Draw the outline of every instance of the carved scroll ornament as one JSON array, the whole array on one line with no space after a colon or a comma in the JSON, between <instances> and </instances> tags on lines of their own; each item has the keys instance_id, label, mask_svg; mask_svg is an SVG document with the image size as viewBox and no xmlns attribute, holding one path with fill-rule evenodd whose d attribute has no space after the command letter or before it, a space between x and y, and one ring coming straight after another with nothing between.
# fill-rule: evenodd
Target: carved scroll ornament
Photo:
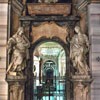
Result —
<instances>
[{"instance_id":1,"label":"carved scroll ornament","mask_svg":"<svg viewBox=\"0 0 100 100\"><path fill-rule=\"evenodd\" d=\"M50 22L45 22L40 25L36 27L34 25L32 28L32 35L31 33L32 37L32 43L36 42L36 41L42 37L45 37L51 39L54 37L57 37L62 40L66 43L66 38L68 35L68 28L63 26L63 27L60 26L53 22L48 23Z\"/></svg>"}]
</instances>

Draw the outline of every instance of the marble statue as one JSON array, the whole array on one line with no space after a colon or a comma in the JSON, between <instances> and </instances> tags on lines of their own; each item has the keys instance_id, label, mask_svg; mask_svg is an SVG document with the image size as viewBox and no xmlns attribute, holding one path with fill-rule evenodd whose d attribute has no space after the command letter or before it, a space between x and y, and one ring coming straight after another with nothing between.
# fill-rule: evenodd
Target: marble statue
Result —
<instances>
[{"instance_id":1,"label":"marble statue","mask_svg":"<svg viewBox=\"0 0 100 100\"><path fill-rule=\"evenodd\" d=\"M39 3L54 3L58 2L58 0L38 0Z\"/></svg>"},{"instance_id":2,"label":"marble statue","mask_svg":"<svg viewBox=\"0 0 100 100\"><path fill-rule=\"evenodd\" d=\"M7 72L7 74L16 76L19 75L19 76L24 74L23 73L22 71L25 69L26 65L26 60L29 59L29 53L28 48L30 47L30 43L28 39L24 34L23 27L19 27L17 32L15 32L17 33L13 35L8 41L7 50L8 48L8 52L9 54L12 50L11 62L8 67Z\"/></svg>"},{"instance_id":3,"label":"marble statue","mask_svg":"<svg viewBox=\"0 0 100 100\"><path fill-rule=\"evenodd\" d=\"M87 64L86 59L86 55L89 50L89 42L87 36L81 32L81 30L79 26L76 26L75 29L76 34L72 37L70 44L70 57L72 61L73 65L76 69L78 73L76 74L87 75L88 75L88 74L90 70Z\"/></svg>"}]
</instances>

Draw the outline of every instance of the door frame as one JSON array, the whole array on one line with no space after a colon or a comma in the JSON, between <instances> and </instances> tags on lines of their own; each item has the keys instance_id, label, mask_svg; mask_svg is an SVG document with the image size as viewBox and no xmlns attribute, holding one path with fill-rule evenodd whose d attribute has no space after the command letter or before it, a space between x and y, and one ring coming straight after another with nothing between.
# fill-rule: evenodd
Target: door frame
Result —
<instances>
[{"instance_id":1,"label":"door frame","mask_svg":"<svg viewBox=\"0 0 100 100\"><path fill-rule=\"evenodd\" d=\"M47 37L42 37L39 39L31 45L30 52L30 60L29 67L32 74L33 74L32 70L33 72L33 55L32 55L36 47L41 44L45 42L55 42L62 46L65 52L66 60L66 77L65 78L66 84L65 88L66 86L66 95L65 93L66 98L65 96L66 100L70 100L70 91L69 93L70 87L70 60L69 56L70 52L69 43L66 42L66 43L58 37L46 38ZM30 76L31 80L27 80L30 81L30 87L33 87L33 83L34 81L33 76ZM30 89L32 96L31 95L32 99L34 95L32 94L34 94L32 90L35 88L31 89L33 88L30 88L31 90Z\"/></svg>"}]
</instances>

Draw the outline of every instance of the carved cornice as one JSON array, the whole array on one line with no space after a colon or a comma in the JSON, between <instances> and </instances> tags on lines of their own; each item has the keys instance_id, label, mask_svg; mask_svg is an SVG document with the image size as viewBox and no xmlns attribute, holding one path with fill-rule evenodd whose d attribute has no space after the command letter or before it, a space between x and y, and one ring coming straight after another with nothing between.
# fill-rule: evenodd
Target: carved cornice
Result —
<instances>
[{"instance_id":1,"label":"carved cornice","mask_svg":"<svg viewBox=\"0 0 100 100\"><path fill-rule=\"evenodd\" d=\"M48 22L53 21L58 23L58 24L62 26L66 25L64 26L68 25L72 30L75 25L80 19L80 17L78 16L22 16L18 19L21 21L23 25L23 26L27 26L28 22L30 24L31 21L31 24L35 25L35 21L37 25L36 26L40 24L42 23L40 22L46 22L47 21ZM63 23L64 22L64 24L60 24Z\"/></svg>"},{"instance_id":2,"label":"carved cornice","mask_svg":"<svg viewBox=\"0 0 100 100\"><path fill-rule=\"evenodd\" d=\"M37 22L42 21L75 21L76 22L80 20L81 19L77 16L66 16L68 17L64 16L37 16L39 17L35 16L21 16L20 19L20 21L36 21L34 22L39 21Z\"/></svg>"},{"instance_id":3,"label":"carved cornice","mask_svg":"<svg viewBox=\"0 0 100 100\"><path fill-rule=\"evenodd\" d=\"M17 0L12 0L12 7L15 13L16 13L20 16L22 13L24 6Z\"/></svg>"}]
</instances>

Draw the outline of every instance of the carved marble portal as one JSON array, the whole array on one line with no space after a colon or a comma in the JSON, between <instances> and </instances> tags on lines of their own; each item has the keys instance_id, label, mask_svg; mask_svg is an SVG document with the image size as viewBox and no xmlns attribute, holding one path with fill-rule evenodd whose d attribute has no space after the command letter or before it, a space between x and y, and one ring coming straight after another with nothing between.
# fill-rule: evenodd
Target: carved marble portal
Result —
<instances>
[{"instance_id":1,"label":"carved marble portal","mask_svg":"<svg viewBox=\"0 0 100 100\"><path fill-rule=\"evenodd\" d=\"M65 83L66 89L66 95L64 99L65 100L90 100L89 96L90 90L90 85L92 81L90 66L88 71L87 69L87 75L85 72L79 73L78 72L76 68L78 68L78 64L74 65L71 58L70 59L71 45L71 40L74 36L75 34L74 29L76 25L80 26L82 33L86 37L85 33L87 33L86 30L87 26L86 25L86 11L87 10L83 11L87 6L88 3L84 1L81 5L78 1L78 0L73 1L71 0L72 4L72 7L70 3L51 3L33 3L33 2L29 4L26 0L9 0L9 17L10 15L8 26L9 24L8 34L9 38L17 31L19 26L23 27L24 31L24 35L28 38L30 42L30 46L28 46L29 50L29 59L25 60L26 65L24 65L24 69L22 71L24 74L24 76L16 75L11 75L7 74L6 80L7 80L9 87L9 100L33 100L34 95L32 89L34 89L33 86L33 80L34 82L33 75L34 77L33 70L33 56L32 54L37 45L45 41L53 41L58 43L64 48L66 55L66 73L65 77L66 85ZM88 52L85 56L82 53L82 57L84 56L84 59L81 60L85 63L82 67L86 68L88 64L87 61L89 61L87 55L88 57ZM7 67L8 66L10 62L12 64L13 62L11 58L14 49L11 51L11 56L9 53L8 56L8 63ZM25 43L21 45L23 46L27 43ZM80 49L84 51L85 48ZM75 52L71 54L72 56ZM85 46L87 45L83 43ZM76 3L75 5L73 4ZM15 20L16 17L16 22ZM22 40L21 43L23 42ZM12 44L11 47L13 46Z\"/></svg>"}]
</instances>

